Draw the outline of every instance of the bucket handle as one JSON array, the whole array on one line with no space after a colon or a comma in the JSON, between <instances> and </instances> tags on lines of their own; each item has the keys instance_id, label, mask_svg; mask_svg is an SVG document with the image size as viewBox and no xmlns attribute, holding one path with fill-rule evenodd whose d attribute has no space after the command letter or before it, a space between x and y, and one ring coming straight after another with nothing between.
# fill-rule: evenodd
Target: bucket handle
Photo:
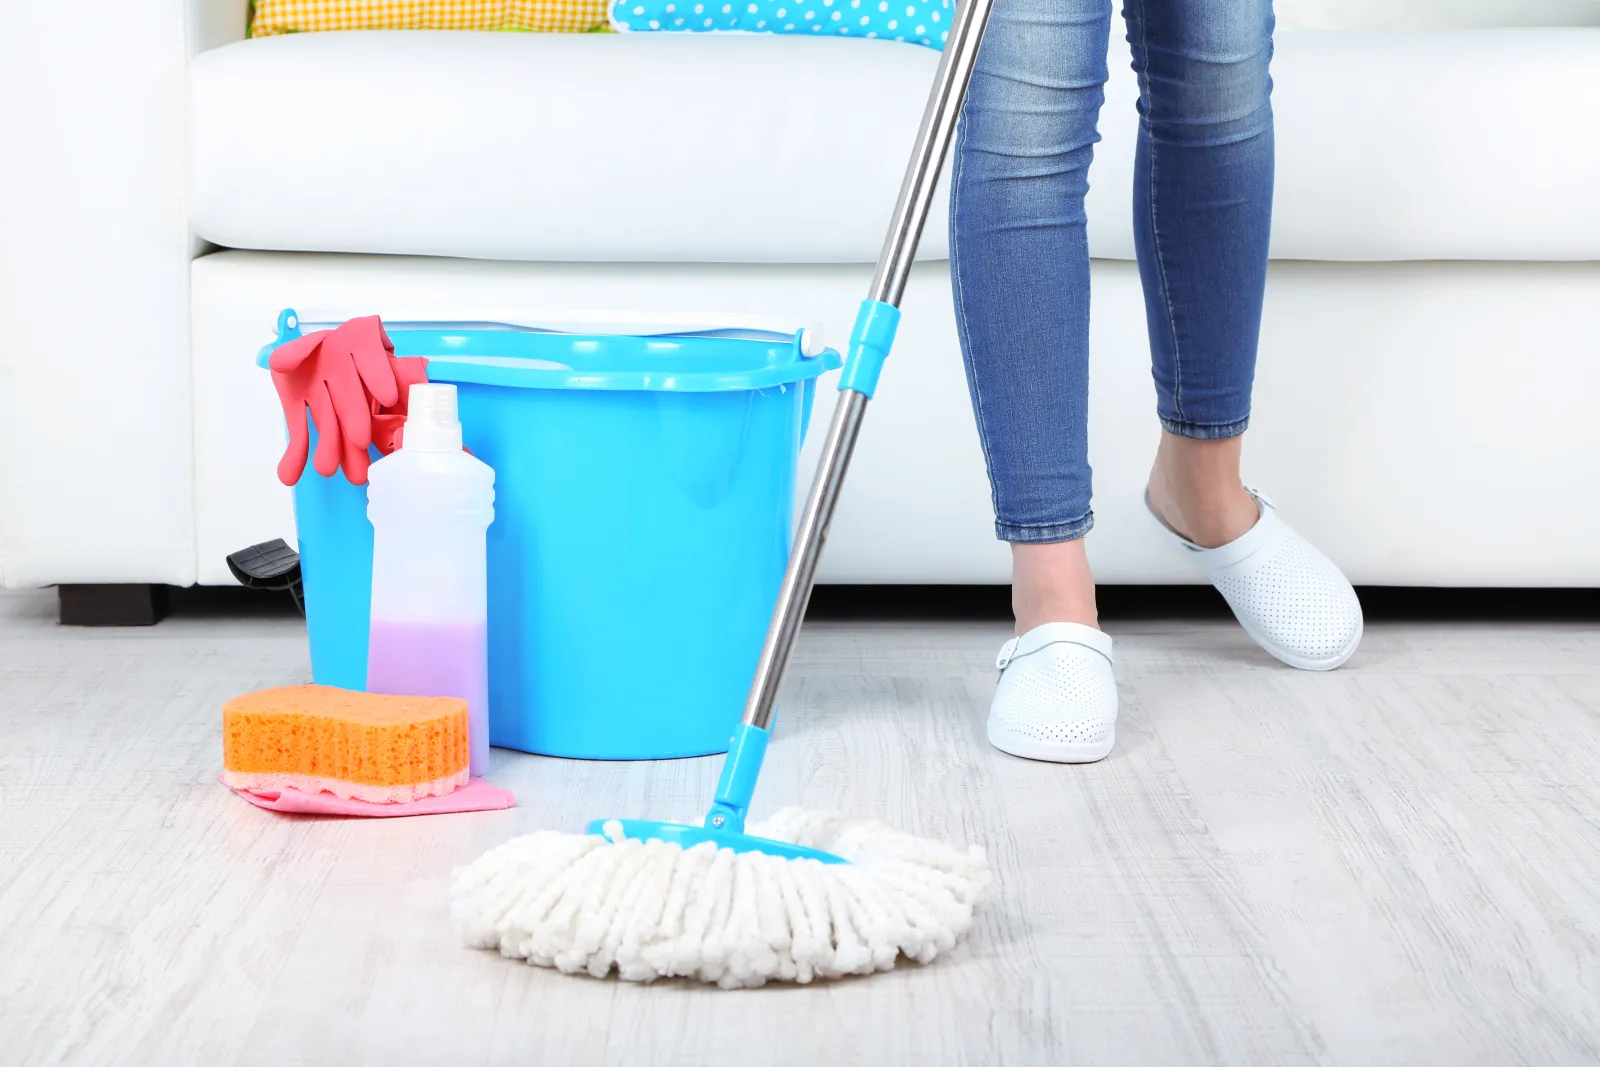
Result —
<instances>
[{"instance_id":1,"label":"bucket handle","mask_svg":"<svg viewBox=\"0 0 1600 1067\"><path fill-rule=\"evenodd\" d=\"M819 329L808 327L796 331L794 338L794 346L795 356L798 361L807 361L819 358L830 351L822 340ZM800 446L804 447L807 436L816 393L816 378L806 378L801 384L802 396Z\"/></svg>"}]
</instances>

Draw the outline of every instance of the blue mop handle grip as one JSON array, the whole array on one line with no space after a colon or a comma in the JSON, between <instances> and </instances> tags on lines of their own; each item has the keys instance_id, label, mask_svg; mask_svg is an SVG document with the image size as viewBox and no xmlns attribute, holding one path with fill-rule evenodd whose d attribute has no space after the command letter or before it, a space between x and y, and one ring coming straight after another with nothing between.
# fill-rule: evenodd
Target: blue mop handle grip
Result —
<instances>
[{"instance_id":1,"label":"blue mop handle grip","mask_svg":"<svg viewBox=\"0 0 1600 1067\"><path fill-rule=\"evenodd\" d=\"M901 316L900 310L894 305L870 298L861 303L850 338L845 362L839 382L839 390L853 390L869 398L873 396L884 363L891 349Z\"/></svg>"}]
</instances>

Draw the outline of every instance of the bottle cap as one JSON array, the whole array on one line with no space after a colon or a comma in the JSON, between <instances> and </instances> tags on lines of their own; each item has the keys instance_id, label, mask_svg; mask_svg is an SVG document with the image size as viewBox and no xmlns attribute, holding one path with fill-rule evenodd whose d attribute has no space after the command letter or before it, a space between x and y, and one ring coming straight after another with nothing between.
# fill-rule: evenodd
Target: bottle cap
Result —
<instances>
[{"instance_id":1,"label":"bottle cap","mask_svg":"<svg viewBox=\"0 0 1600 1067\"><path fill-rule=\"evenodd\" d=\"M459 421L457 389L453 384L418 383L409 387L408 412L402 435L402 448L409 451L443 452L458 451L462 448L462 429Z\"/></svg>"}]
</instances>

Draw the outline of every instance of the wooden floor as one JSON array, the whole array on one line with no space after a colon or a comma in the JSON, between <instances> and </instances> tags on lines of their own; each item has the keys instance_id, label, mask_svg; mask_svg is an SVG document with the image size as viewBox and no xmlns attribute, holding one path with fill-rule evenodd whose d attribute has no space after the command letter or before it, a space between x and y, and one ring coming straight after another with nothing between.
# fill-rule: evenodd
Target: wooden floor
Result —
<instances>
[{"instance_id":1,"label":"wooden floor","mask_svg":"<svg viewBox=\"0 0 1600 1067\"><path fill-rule=\"evenodd\" d=\"M0 595L0 1063L219 1064L813 1065L1328 1064L1551 1065L1600 1063L1600 630L1580 624L1376 624L1348 668L1325 676L1280 669L1223 621L1115 624L1123 705L1117 750L1101 765L1063 768L1000 756L982 738L1000 624L825 623L808 629L757 803L833 807L989 849L998 886L967 944L933 966L829 985L730 993L672 984L647 987L563 976L457 946L447 923L447 871L490 846L534 827L576 828L598 814L696 818L708 800L716 759L635 765L565 762L496 751L493 777L520 796L510 812L395 820L320 821L259 812L218 786L220 704L238 692L307 678L303 633L293 618L176 618L144 631L58 629L49 594Z\"/></svg>"}]
</instances>

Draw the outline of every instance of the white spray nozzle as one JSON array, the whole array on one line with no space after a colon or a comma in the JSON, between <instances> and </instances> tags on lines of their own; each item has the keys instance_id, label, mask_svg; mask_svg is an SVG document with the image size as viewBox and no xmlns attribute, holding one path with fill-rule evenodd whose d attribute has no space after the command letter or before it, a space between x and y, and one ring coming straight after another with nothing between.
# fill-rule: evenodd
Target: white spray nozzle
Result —
<instances>
[{"instance_id":1,"label":"white spray nozzle","mask_svg":"<svg viewBox=\"0 0 1600 1067\"><path fill-rule=\"evenodd\" d=\"M402 446L405 450L438 452L459 451L462 446L462 430L459 422L457 388L452 384L432 384L418 383L410 387L408 397L408 412L402 436Z\"/></svg>"}]
</instances>

